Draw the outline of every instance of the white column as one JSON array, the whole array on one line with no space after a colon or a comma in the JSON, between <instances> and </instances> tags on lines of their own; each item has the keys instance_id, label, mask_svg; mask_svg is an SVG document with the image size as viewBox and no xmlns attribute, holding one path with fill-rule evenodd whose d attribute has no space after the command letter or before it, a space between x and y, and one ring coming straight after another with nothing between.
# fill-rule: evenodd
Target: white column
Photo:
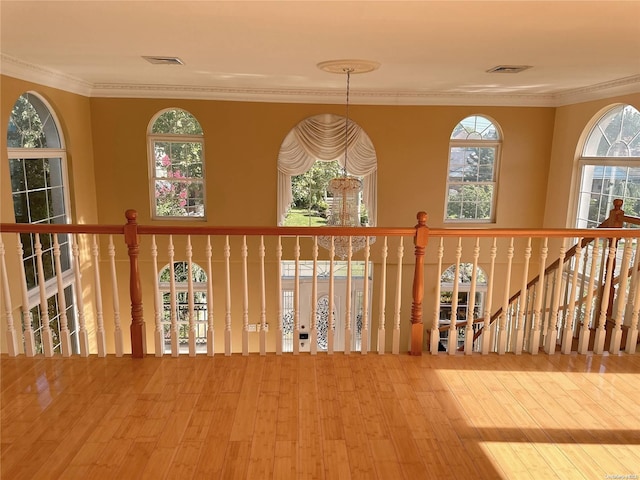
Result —
<instances>
[{"instance_id":1,"label":"white column","mask_svg":"<svg viewBox=\"0 0 640 480\"><path fill-rule=\"evenodd\" d=\"M310 351L311 355L317 355L317 278L317 270L318 248L317 236L314 236L313 251L312 250L313 260L313 272L312 285L311 308L311 320Z\"/></svg>"},{"instance_id":2,"label":"white column","mask_svg":"<svg viewBox=\"0 0 640 480\"><path fill-rule=\"evenodd\" d=\"M189 356L193 357L196 355L197 339L197 332L195 320L195 306L193 282L193 270L191 237L188 234L186 247L187 267L188 305L188 313L189 333L188 337L189 347Z\"/></svg>"},{"instance_id":3,"label":"white column","mask_svg":"<svg viewBox=\"0 0 640 480\"><path fill-rule=\"evenodd\" d=\"M73 235L72 252L74 264L76 299L76 305L78 313L78 318L79 328L78 335L80 347L80 355L86 358L89 354L88 335L87 331L84 311L83 292L80 267L79 250L77 236Z\"/></svg>"},{"instance_id":4,"label":"white column","mask_svg":"<svg viewBox=\"0 0 640 480\"><path fill-rule=\"evenodd\" d=\"M493 291L495 272L495 261L497 254L497 238L494 237L492 246L490 250L490 263L489 276L487 280L488 286L484 314L484 320L482 334L482 346L481 350L483 355L488 354L490 349L491 331L491 314Z\"/></svg>"},{"instance_id":5,"label":"white column","mask_svg":"<svg viewBox=\"0 0 640 480\"><path fill-rule=\"evenodd\" d=\"M568 301L568 308L565 316L564 327L562 334L562 338L561 353L570 355L573 341L575 309L577 288L579 273L579 268L582 255L582 246L581 248L582 239L579 240L576 246L574 258L575 266L572 273L571 289Z\"/></svg>"},{"instance_id":6,"label":"white column","mask_svg":"<svg viewBox=\"0 0 640 480\"><path fill-rule=\"evenodd\" d=\"M366 236L366 243L364 253L364 262L365 260L364 270L363 314L361 334L361 354L367 354L369 349L369 310L368 306L369 300L369 270L370 248L370 243L369 241L370 237Z\"/></svg>"},{"instance_id":7,"label":"white column","mask_svg":"<svg viewBox=\"0 0 640 480\"><path fill-rule=\"evenodd\" d=\"M282 295L282 249L281 238L279 235L276 252L277 262L277 321L278 323L276 335L276 354L281 356L283 345L283 327L282 322L283 318Z\"/></svg>"},{"instance_id":8,"label":"white column","mask_svg":"<svg viewBox=\"0 0 640 480\"><path fill-rule=\"evenodd\" d=\"M591 333L589 325L593 309L593 295L595 286L595 282L597 270L597 266L600 262L600 243L599 239L594 239L593 244L591 258L591 262L587 294L585 305L585 310L583 319L579 334L578 349L578 354L586 354L588 350L590 335ZM588 253L584 255L586 259Z\"/></svg>"},{"instance_id":9,"label":"white column","mask_svg":"<svg viewBox=\"0 0 640 480\"><path fill-rule=\"evenodd\" d=\"M507 318L510 317L509 310L509 301L510 297L509 290L511 279L511 275L514 252L514 239L512 236L510 242L507 252L507 269L505 275L503 294L502 312L499 317L498 322L498 341L497 352L500 356L506 352L507 338L506 334L507 332Z\"/></svg>"},{"instance_id":10,"label":"white column","mask_svg":"<svg viewBox=\"0 0 640 480\"><path fill-rule=\"evenodd\" d=\"M118 286L115 258L115 246L113 240L113 236L109 234L109 241L108 252L110 260L111 279L112 291L112 300L114 320L114 333L115 353L116 357L123 357L123 334L121 326L119 301ZM158 285L157 279L154 278L156 292L157 291Z\"/></svg>"},{"instance_id":11,"label":"white column","mask_svg":"<svg viewBox=\"0 0 640 480\"><path fill-rule=\"evenodd\" d=\"M435 276L434 308L433 319L431 328L430 343L430 351L433 355L437 355L439 352L440 336L439 324L440 320L441 287L442 265L444 250L443 236L441 237L437 253L437 270Z\"/></svg>"},{"instance_id":12,"label":"white column","mask_svg":"<svg viewBox=\"0 0 640 480\"><path fill-rule=\"evenodd\" d=\"M207 356L214 356L215 351L214 321L213 311L214 305L213 300L213 280L212 257L212 249L210 236L207 236L206 256L207 260Z\"/></svg>"},{"instance_id":13,"label":"white column","mask_svg":"<svg viewBox=\"0 0 640 480\"><path fill-rule=\"evenodd\" d=\"M248 249L246 241L246 234L243 238L243 243L241 249L243 280L243 322L242 345L242 355L248 355L249 351L249 327L248 322L249 322L248 299L248 267L247 263L248 259Z\"/></svg>"},{"instance_id":14,"label":"white column","mask_svg":"<svg viewBox=\"0 0 640 480\"><path fill-rule=\"evenodd\" d=\"M531 244L531 238L529 236L525 250L523 271L518 310L518 318L515 337L514 341L513 350L516 355L520 355L523 350L524 338L525 318L527 303L528 291L527 287L528 283L528 277L529 265L532 251Z\"/></svg>"},{"instance_id":15,"label":"white column","mask_svg":"<svg viewBox=\"0 0 640 480\"><path fill-rule=\"evenodd\" d=\"M540 338L542 321L541 320L543 295L543 284L545 277L546 261L548 254L548 238L545 236L540 254L538 281L536 286L535 303L533 314L531 340L530 338L529 351L532 355L538 354L540 346Z\"/></svg>"},{"instance_id":16,"label":"white column","mask_svg":"<svg viewBox=\"0 0 640 480\"><path fill-rule=\"evenodd\" d=\"M170 318L171 324L170 328L171 346L171 353L173 357L179 356L179 338L177 320L177 306L176 297L175 276L174 253L174 247L172 237L170 234L168 248L170 280L170 305L171 311Z\"/></svg>"},{"instance_id":17,"label":"white column","mask_svg":"<svg viewBox=\"0 0 640 480\"><path fill-rule=\"evenodd\" d=\"M296 236L296 241L294 249L295 269L294 294L294 323L293 346L293 355L299 355L300 339L300 284L300 253L299 236Z\"/></svg>"},{"instance_id":18,"label":"white column","mask_svg":"<svg viewBox=\"0 0 640 480\"><path fill-rule=\"evenodd\" d=\"M473 352L473 338L474 334L473 329L475 306L475 298L477 286L477 273L479 253L480 253L479 237L477 237L473 253L473 261L471 285L469 294L468 307L466 321L465 334L464 351L465 355L471 355Z\"/></svg>"},{"instance_id":19,"label":"white column","mask_svg":"<svg viewBox=\"0 0 640 480\"><path fill-rule=\"evenodd\" d=\"M60 318L60 337L62 356L65 357L70 357L72 353L70 334L68 326L68 320L66 312L66 300L65 298L61 264L60 257L61 256L59 243L57 234L53 234L53 246L54 262L57 286L58 294L58 307Z\"/></svg>"},{"instance_id":20,"label":"white column","mask_svg":"<svg viewBox=\"0 0 640 480\"><path fill-rule=\"evenodd\" d=\"M381 254L382 255L381 262L380 296L379 307L379 319L378 342L378 353L382 355L385 353L385 344L386 340L385 323L386 293L386 274L387 266L388 244L388 237L385 236Z\"/></svg>"},{"instance_id":21,"label":"white column","mask_svg":"<svg viewBox=\"0 0 640 480\"><path fill-rule=\"evenodd\" d=\"M224 251L225 263L225 274L226 292L225 315L225 355L230 356L232 351L231 336L231 294L230 271L230 252L229 237L227 234L225 241Z\"/></svg>"},{"instance_id":22,"label":"white column","mask_svg":"<svg viewBox=\"0 0 640 480\"><path fill-rule=\"evenodd\" d=\"M328 333L327 334L328 341L327 350L328 354L333 354L334 352L335 329L334 306L334 268L335 246L335 237L331 236L330 255L329 287L328 296L329 294L329 302L328 306L329 310Z\"/></svg>"},{"instance_id":23,"label":"white column","mask_svg":"<svg viewBox=\"0 0 640 480\"><path fill-rule=\"evenodd\" d=\"M259 256L260 260L261 298L260 323L260 355L266 355L266 299L265 269L265 255L264 236L260 236Z\"/></svg>"},{"instance_id":24,"label":"white column","mask_svg":"<svg viewBox=\"0 0 640 480\"><path fill-rule=\"evenodd\" d=\"M617 309L614 321L615 323L611 333L609 352L613 354L618 354L620 351L622 335L622 324L627 301L627 289L629 277L628 273L631 256L631 250L632 242L630 238L626 238L621 268L619 284L617 291Z\"/></svg>"},{"instance_id":25,"label":"white column","mask_svg":"<svg viewBox=\"0 0 640 480\"><path fill-rule=\"evenodd\" d=\"M5 248L0 236L0 277L2 281L2 292L5 309L5 314L7 321L7 352L9 356L14 357L18 355L18 341L13 319L11 298L7 273L5 257Z\"/></svg>"},{"instance_id":26,"label":"white column","mask_svg":"<svg viewBox=\"0 0 640 480\"><path fill-rule=\"evenodd\" d=\"M159 272L157 259L158 255L156 240L155 235L152 235L151 242L151 254L154 268L153 269L154 274L153 278L154 288L154 332L155 354L156 357L161 357L164 353L164 336L163 327L161 322L163 311L163 304L159 287L159 280L158 276Z\"/></svg>"},{"instance_id":27,"label":"white column","mask_svg":"<svg viewBox=\"0 0 640 480\"><path fill-rule=\"evenodd\" d=\"M352 341L351 317L352 295L352 291L351 287L352 283L351 279L352 271L352 256L353 252L352 245L352 237L349 236L347 263L345 306L345 320L344 324L345 328L344 337L344 354L347 355L351 353Z\"/></svg>"},{"instance_id":28,"label":"white column","mask_svg":"<svg viewBox=\"0 0 640 480\"><path fill-rule=\"evenodd\" d=\"M400 237L400 243L397 249L397 272L395 296L394 317L394 325L392 341L392 354L399 354L400 328L401 315L402 281L403 256L404 252L403 241L403 237Z\"/></svg>"},{"instance_id":29,"label":"white column","mask_svg":"<svg viewBox=\"0 0 640 480\"><path fill-rule=\"evenodd\" d=\"M563 272L564 260L566 252L563 238L559 253L558 266L555 273L555 278L553 292L550 318L545 343L545 352L548 354L554 354L555 352L557 341L557 324L559 312L559 304L563 281Z\"/></svg>"},{"instance_id":30,"label":"white column","mask_svg":"<svg viewBox=\"0 0 640 480\"><path fill-rule=\"evenodd\" d=\"M106 357L106 340L104 327L103 312L99 263L99 250L97 236L95 233L93 236L92 248L92 252L94 267L94 288L96 312L96 338L98 354L99 357Z\"/></svg>"},{"instance_id":31,"label":"white column","mask_svg":"<svg viewBox=\"0 0 640 480\"><path fill-rule=\"evenodd\" d=\"M42 258L42 245L40 239L40 233L35 233L35 248L37 271L39 295L40 297L40 320L42 328L41 339L45 358L46 357L52 357L53 353L52 332L49 324L50 320L48 313L48 309L45 285L45 280L43 263Z\"/></svg>"},{"instance_id":32,"label":"white column","mask_svg":"<svg viewBox=\"0 0 640 480\"><path fill-rule=\"evenodd\" d=\"M460 268L460 263L462 252L462 237L459 237L456 249L454 271L453 288L451 306L451 314L448 334L447 351L448 355L455 355L457 351L457 321L458 299L459 288ZM440 284L441 272L437 282Z\"/></svg>"},{"instance_id":33,"label":"white column","mask_svg":"<svg viewBox=\"0 0 640 480\"><path fill-rule=\"evenodd\" d=\"M610 239L610 244L608 250L608 254L607 258L604 284L602 292L600 313L594 343L594 354L602 354L604 350L605 338L606 332L605 328L607 311L610 295L610 290L614 273L613 270L613 265L617 243L614 239Z\"/></svg>"}]
</instances>

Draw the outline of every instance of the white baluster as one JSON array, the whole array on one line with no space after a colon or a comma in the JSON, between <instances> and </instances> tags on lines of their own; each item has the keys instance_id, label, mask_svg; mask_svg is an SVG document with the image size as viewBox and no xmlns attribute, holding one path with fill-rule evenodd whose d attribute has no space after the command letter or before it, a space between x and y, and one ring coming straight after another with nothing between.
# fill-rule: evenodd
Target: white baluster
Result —
<instances>
[{"instance_id":1,"label":"white baluster","mask_svg":"<svg viewBox=\"0 0 640 480\"><path fill-rule=\"evenodd\" d=\"M618 288L617 309L614 326L611 333L609 352L613 354L618 354L620 350L622 335L622 323L627 300L627 289L629 277L628 273L631 256L631 250L632 242L630 238L626 238L625 243L623 257L620 273L620 279Z\"/></svg>"},{"instance_id":2,"label":"white baluster","mask_svg":"<svg viewBox=\"0 0 640 480\"><path fill-rule=\"evenodd\" d=\"M610 245L608 249L607 266L606 266L604 286L602 290L601 307L594 345L594 354L602 354L604 350L605 338L606 333L605 328L608 307L612 280L614 275L613 268L617 243L616 239L609 239Z\"/></svg>"},{"instance_id":3,"label":"white baluster","mask_svg":"<svg viewBox=\"0 0 640 480\"><path fill-rule=\"evenodd\" d=\"M514 239L512 236L510 242L507 252L507 269L505 275L503 297L502 312L498 320L499 325L498 332L498 343L497 352L500 356L506 352L507 338L506 332L507 318L510 317L509 312L509 300L510 296L509 291L511 279L511 275L514 252Z\"/></svg>"},{"instance_id":4,"label":"white baluster","mask_svg":"<svg viewBox=\"0 0 640 480\"><path fill-rule=\"evenodd\" d=\"M158 252L155 235L152 235L151 242L151 253L154 269L153 283L154 285L154 332L155 354L156 357L162 357L164 353L164 333L162 324L163 306L162 296L160 292L158 274Z\"/></svg>"},{"instance_id":5,"label":"white baluster","mask_svg":"<svg viewBox=\"0 0 640 480\"><path fill-rule=\"evenodd\" d=\"M7 352L9 356L14 357L18 355L18 340L13 318L11 297L6 266L5 255L5 248L1 238L0 239L0 263L2 286L2 292L5 309L5 313L7 325Z\"/></svg>"},{"instance_id":6,"label":"white baluster","mask_svg":"<svg viewBox=\"0 0 640 480\"><path fill-rule=\"evenodd\" d=\"M386 276L387 266L388 244L388 237L385 235L381 255L382 255L381 264L380 294L379 313L378 347L378 353L381 355L385 353L385 344L386 340L385 323L386 293Z\"/></svg>"},{"instance_id":7,"label":"white baluster","mask_svg":"<svg viewBox=\"0 0 640 480\"><path fill-rule=\"evenodd\" d=\"M213 281L212 258L212 249L210 236L207 236L206 256L207 260L207 323L208 321L207 330L207 356L214 356L215 350L214 338L213 294Z\"/></svg>"},{"instance_id":8,"label":"white baluster","mask_svg":"<svg viewBox=\"0 0 640 480\"><path fill-rule=\"evenodd\" d=\"M56 279L58 294L58 308L60 319L60 337L61 349L63 357L70 357L72 353L71 345L70 332L68 326L68 318L66 312L66 300L64 292L63 275L60 258L60 247L57 234L53 234L53 250Z\"/></svg>"},{"instance_id":9,"label":"white baluster","mask_svg":"<svg viewBox=\"0 0 640 480\"><path fill-rule=\"evenodd\" d=\"M441 236L437 254L438 261L437 265L437 269L435 277L438 280L435 282L434 303L434 308L430 339L430 351L432 355L437 355L439 352L440 338L440 316L441 310L440 306L441 300L441 285L440 281L442 274L442 264L444 252L444 238Z\"/></svg>"},{"instance_id":10,"label":"white baluster","mask_svg":"<svg viewBox=\"0 0 640 480\"><path fill-rule=\"evenodd\" d=\"M84 310L83 292L81 276L78 241L76 235L73 236L72 252L74 263L75 284L76 296L76 304L78 312L78 318L79 328L78 335L80 347L80 353L81 357L88 357L89 353L88 335L86 325Z\"/></svg>"},{"instance_id":11,"label":"white baluster","mask_svg":"<svg viewBox=\"0 0 640 480\"><path fill-rule=\"evenodd\" d=\"M283 345L283 323L282 325L283 318L282 295L282 249L281 238L279 235L276 252L277 260L277 315L278 325L276 335L276 354L281 356Z\"/></svg>"},{"instance_id":12,"label":"white baluster","mask_svg":"<svg viewBox=\"0 0 640 480\"><path fill-rule=\"evenodd\" d=\"M345 323L344 354L347 355L351 352L352 341L351 318L351 303L352 293L351 289L352 261L352 256L353 252L352 247L352 238L350 235L349 237L347 261L346 287L345 310Z\"/></svg>"},{"instance_id":13,"label":"white baluster","mask_svg":"<svg viewBox=\"0 0 640 480\"><path fill-rule=\"evenodd\" d=\"M588 288L587 293L587 297L585 303L585 311L579 334L578 349L578 354L586 354L588 350L590 335L590 321L593 309L593 296L596 278L597 266L600 262L600 243L599 239L594 239L592 249ZM586 259L588 254L584 254Z\"/></svg>"},{"instance_id":14,"label":"white baluster","mask_svg":"<svg viewBox=\"0 0 640 480\"><path fill-rule=\"evenodd\" d=\"M546 261L548 254L548 238L545 236L540 254L538 280L535 295L535 302L533 314L531 340L530 338L529 351L532 355L538 354L540 346L540 340L542 324L542 320L541 316L542 312L543 292L543 284L545 277Z\"/></svg>"},{"instance_id":15,"label":"white baluster","mask_svg":"<svg viewBox=\"0 0 640 480\"><path fill-rule=\"evenodd\" d=\"M314 236L313 251L312 253L313 257L313 272L312 285L311 308L311 319L310 352L313 356L317 354L317 270L318 248L317 236Z\"/></svg>"},{"instance_id":16,"label":"white baluster","mask_svg":"<svg viewBox=\"0 0 640 480\"><path fill-rule=\"evenodd\" d=\"M397 251L397 268L396 289L395 296L394 319L394 327L392 341L392 354L399 354L400 332L400 325L402 289L402 274L404 250L403 243L403 237L400 237L400 242Z\"/></svg>"},{"instance_id":17,"label":"white baluster","mask_svg":"<svg viewBox=\"0 0 640 480\"><path fill-rule=\"evenodd\" d=\"M92 252L94 267L94 284L96 313L96 338L98 354L99 357L106 357L106 342L104 326L101 286L99 263L99 250L97 237L94 233L93 237Z\"/></svg>"},{"instance_id":18,"label":"white baluster","mask_svg":"<svg viewBox=\"0 0 640 480\"><path fill-rule=\"evenodd\" d=\"M293 354L298 356L300 347L300 264L300 251L299 236L296 236L296 241L294 250L295 266L294 300L294 324L293 347Z\"/></svg>"},{"instance_id":19,"label":"white baluster","mask_svg":"<svg viewBox=\"0 0 640 480\"><path fill-rule=\"evenodd\" d=\"M495 272L495 261L497 254L497 238L494 237L492 246L490 250L490 265L486 300L484 314L484 320L482 334L482 346L481 350L483 355L489 354L491 339L491 328L490 324L491 320L491 314L493 291Z\"/></svg>"},{"instance_id":20,"label":"white baluster","mask_svg":"<svg viewBox=\"0 0 640 480\"><path fill-rule=\"evenodd\" d=\"M368 306L369 302L369 269L370 247L370 239L367 235L364 252L364 282L362 323L361 336L361 354L367 354L369 349L369 310Z\"/></svg>"},{"instance_id":21,"label":"white baluster","mask_svg":"<svg viewBox=\"0 0 640 480\"><path fill-rule=\"evenodd\" d=\"M242 355L248 355L249 351L249 327L248 323L249 319L248 302L248 267L247 263L248 253L248 249L246 241L246 234L243 238L243 243L241 248L241 252L243 271L243 323L242 346Z\"/></svg>"},{"instance_id":22,"label":"white baluster","mask_svg":"<svg viewBox=\"0 0 640 480\"><path fill-rule=\"evenodd\" d=\"M335 326L334 309L334 268L335 246L335 237L331 236L330 255L329 289L329 306L328 304L329 312L329 317L327 339L328 337L327 348L328 355L334 353Z\"/></svg>"},{"instance_id":23,"label":"white baluster","mask_svg":"<svg viewBox=\"0 0 640 480\"><path fill-rule=\"evenodd\" d=\"M636 354L638 337L638 320L640 309L640 279L636 278L635 284L632 282L633 297L630 299L633 303L630 312L630 318L625 347L625 352L629 354ZM637 248L633 266L633 276L637 278L640 259L640 242L636 238L635 240L638 246Z\"/></svg>"},{"instance_id":24,"label":"white baluster","mask_svg":"<svg viewBox=\"0 0 640 480\"><path fill-rule=\"evenodd\" d=\"M564 260L566 252L563 239L559 253L558 266L555 273L555 279L552 298L551 313L545 343L545 352L548 354L554 354L556 347L558 334L557 333L557 324L559 313L559 306L563 280L563 270Z\"/></svg>"},{"instance_id":25,"label":"white baluster","mask_svg":"<svg viewBox=\"0 0 640 480\"><path fill-rule=\"evenodd\" d=\"M465 355L471 355L473 352L473 340L474 333L473 329L475 306L475 300L477 285L477 273L479 253L480 253L479 237L477 237L473 253L473 262L471 284L469 295L468 306L466 321L465 334L464 351Z\"/></svg>"},{"instance_id":26,"label":"white baluster","mask_svg":"<svg viewBox=\"0 0 640 480\"><path fill-rule=\"evenodd\" d=\"M226 295L225 328L225 355L230 356L232 351L231 336L231 293L230 270L230 253L229 236L227 235L226 237L224 250L226 282Z\"/></svg>"},{"instance_id":27,"label":"white baluster","mask_svg":"<svg viewBox=\"0 0 640 480\"><path fill-rule=\"evenodd\" d=\"M579 239L575 251L574 262L575 267L573 273L571 285L571 290L568 303L569 305L566 313L562 340L561 353L570 355L573 341L573 340L576 294L578 283L579 271L579 267L582 255L582 239Z\"/></svg>"},{"instance_id":28,"label":"white baluster","mask_svg":"<svg viewBox=\"0 0 640 480\"><path fill-rule=\"evenodd\" d=\"M458 347L457 344L457 321L458 299L460 272L460 263L462 252L462 237L459 237L456 249L455 259L453 287L451 307L451 312L448 336L447 351L449 355L455 355Z\"/></svg>"},{"instance_id":29,"label":"white baluster","mask_svg":"<svg viewBox=\"0 0 640 480\"><path fill-rule=\"evenodd\" d=\"M170 234L168 248L169 261L170 283L170 305L171 311L170 318L171 324L170 328L171 346L171 353L173 357L179 356L179 337L177 319L177 306L176 297L175 276L174 253L174 247L172 237Z\"/></svg>"},{"instance_id":30,"label":"white baluster","mask_svg":"<svg viewBox=\"0 0 640 480\"><path fill-rule=\"evenodd\" d=\"M39 292L40 300L40 320L42 327L41 340L43 347L45 357L53 357L53 352L52 333L49 322L50 322L48 311L43 263L42 258L42 246L39 233L35 233L35 249Z\"/></svg>"},{"instance_id":31,"label":"white baluster","mask_svg":"<svg viewBox=\"0 0 640 480\"><path fill-rule=\"evenodd\" d=\"M265 273L265 253L264 238L262 235L260 238L259 254L260 262L261 290L261 294L260 333L260 355L266 355L266 296Z\"/></svg>"},{"instance_id":32,"label":"white baluster","mask_svg":"<svg viewBox=\"0 0 640 480\"><path fill-rule=\"evenodd\" d=\"M33 357L35 354L35 341L33 328L31 311L29 307L28 292L23 258L24 252L20 236L20 234L17 234L17 249L18 257L20 260L20 270L19 268L22 302L22 319L24 328L25 354L28 357Z\"/></svg>"},{"instance_id":33,"label":"white baluster","mask_svg":"<svg viewBox=\"0 0 640 480\"><path fill-rule=\"evenodd\" d=\"M196 355L197 339L197 332L195 318L195 306L193 282L193 276L192 247L190 234L187 237L186 251L187 263L187 271L188 279L187 277L188 297L188 313L189 333L188 337L189 347L189 356L193 357Z\"/></svg>"},{"instance_id":34,"label":"white baluster","mask_svg":"<svg viewBox=\"0 0 640 480\"><path fill-rule=\"evenodd\" d=\"M116 357L123 357L123 332L121 326L119 300L118 287L115 258L115 246L113 240L113 236L109 234L109 241L108 252L110 260L111 281L112 289L112 300L114 320L114 333L115 353ZM156 290L156 292L158 287L158 282L155 280ZM157 272L157 267L155 271Z\"/></svg>"},{"instance_id":35,"label":"white baluster","mask_svg":"<svg viewBox=\"0 0 640 480\"><path fill-rule=\"evenodd\" d=\"M528 288L527 290L529 265L532 251L531 245L532 241L530 236L529 237L525 248L522 281L519 301L517 322L515 335L512 349L516 355L520 355L523 351L524 337L525 319L527 304Z\"/></svg>"}]
</instances>

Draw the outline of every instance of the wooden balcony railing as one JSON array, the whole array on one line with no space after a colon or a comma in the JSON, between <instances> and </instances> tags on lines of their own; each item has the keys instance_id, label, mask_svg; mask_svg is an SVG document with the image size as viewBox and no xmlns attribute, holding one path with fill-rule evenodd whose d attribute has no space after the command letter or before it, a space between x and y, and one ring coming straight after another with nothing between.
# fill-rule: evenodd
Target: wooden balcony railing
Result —
<instances>
[{"instance_id":1,"label":"wooden balcony railing","mask_svg":"<svg viewBox=\"0 0 640 480\"><path fill-rule=\"evenodd\" d=\"M0 259L6 352L10 355L107 355L145 357L149 338L154 355L261 353L344 351L422 354L423 350L474 353L570 352L636 352L640 298L638 239L640 230L621 228L611 222L597 229L428 229L424 211L418 214L418 224L411 228L274 227L221 227L138 225L136 211L128 210L125 225L57 225L0 224ZM318 238L362 237L366 235L365 248L338 262L334 252L319 248ZM449 267L457 280L468 270L469 278L452 282L447 309L453 314L443 318L441 277ZM130 302L130 335L123 335L120 307ZM610 217L619 223L625 218L619 203ZM414 241L414 255L404 255L404 243ZM411 301L410 316L403 321L402 305ZM462 295L468 299L462 318L459 314ZM184 284L176 282L178 267L182 269ZM315 301L324 295L326 305Z\"/></svg>"}]
</instances>

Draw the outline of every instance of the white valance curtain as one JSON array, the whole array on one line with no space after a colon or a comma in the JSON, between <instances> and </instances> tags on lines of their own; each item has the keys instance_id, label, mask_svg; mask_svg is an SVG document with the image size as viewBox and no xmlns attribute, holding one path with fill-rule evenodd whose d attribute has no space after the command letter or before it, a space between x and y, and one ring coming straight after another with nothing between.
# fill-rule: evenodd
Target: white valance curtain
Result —
<instances>
[{"instance_id":1,"label":"white valance curtain","mask_svg":"<svg viewBox=\"0 0 640 480\"><path fill-rule=\"evenodd\" d=\"M293 200L291 185L291 177L305 173L317 161L336 161L344 168L345 117L332 114L321 114L303 120L290 131L282 143L278 157L278 224L282 225ZM363 177L363 200L368 212L370 226L375 226L377 209L377 160L374 147L369 137L360 126L350 121L347 130L347 170L349 174Z\"/></svg>"}]
</instances>

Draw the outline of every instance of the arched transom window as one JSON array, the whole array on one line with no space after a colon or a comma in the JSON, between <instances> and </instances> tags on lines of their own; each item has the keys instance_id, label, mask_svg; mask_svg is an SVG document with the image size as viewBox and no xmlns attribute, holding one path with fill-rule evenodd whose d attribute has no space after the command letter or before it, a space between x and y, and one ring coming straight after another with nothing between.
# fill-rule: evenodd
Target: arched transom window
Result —
<instances>
[{"instance_id":1,"label":"arched transom window","mask_svg":"<svg viewBox=\"0 0 640 480\"><path fill-rule=\"evenodd\" d=\"M156 219L195 218L205 218L205 208L204 141L202 128L196 118L187 111L180 109L169 109L160 113L151 121L148 134L148 142L150 173L150 186L152 217Z\"/></svg>"},{"instance_id":2,"label":"arched transom window","mask_svg":"<svg viewBox=\"0 0 640 480\"><path fill-rule=\"evenodd\" d=\"M500 137L498 129L491 120L483 116L476 115L465 118L455 126L450 138L449 163L447 182L447 190L445 220L449 221L486 222L491 222L495 220L495 212L498 164L500 149Z\"/></svg>"},{"instance_id":3,"label":"arched transom window","mask_svg":"<svg viewBox=\"0 0 640 480\"><path fill-rule=\"evenodd\" d=\"M623 208L628 215L640 216L640 112L631 105L617 105L606 111L595 124L588 135L580 158L581 178L578 198L577 227L582 228L596 227L605 220L613 206L613 200L617 198L624 199Z\"/></svg>"}]
</instances>

